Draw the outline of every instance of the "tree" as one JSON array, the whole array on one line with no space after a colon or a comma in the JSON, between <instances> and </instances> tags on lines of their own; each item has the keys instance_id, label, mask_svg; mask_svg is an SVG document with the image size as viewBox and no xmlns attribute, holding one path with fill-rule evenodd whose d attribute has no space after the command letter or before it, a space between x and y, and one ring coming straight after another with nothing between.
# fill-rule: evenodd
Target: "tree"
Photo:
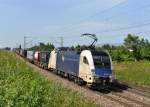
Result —
<instances>
[{"instance_id":1,"label":"tree","mask_svg":"<svg viewBox=\"0 0 150 107\"><path fill-rule=\"evenodd\" d=\"M74 51L76 49L74 48L76 47L72 46L71 45L70 50Z\"/></svg>"},{"instance_id":2,"label":"tree","mask_svg":"<svg viewBox=\"0 0 150 107\"><path fill-rule=\"evenodd\" d=\"M6 47L3 49L10 51L12 49L10 47Z\"/></svg>"},{"instance_id":3,"label":"tree","mask_svg":"<svg viewBox=\"0 0 150 107\"><path fill-rule=\"evenodd\" d=\"M141 48L140 52L142 60L143 59L145 59L150 60L150 46L146 46L146 47Z\"/></svg>"},{"instance_id":4,"label":"tree","mask_svg":"<svg viewBox=\"0 0 150 107\"><path fill-rule=\"evenodd\" d=\"M136 59L134 60L140 60L140 48L141 42L138 36L133 36L135 35L128 34L128 36L124 39L124 43L125 47L129 50L133 50L132 55L133 53L133 57Z\"/></svg>"},{"instance_id":5,"label":"tree","mask_svg":"<svg viewBox=\"0 0 150 107\"><path fill-rule=\"evenodd\" d=\"M75 48L76 51L80 51L81 50L81 46L79 45L78 44Z\"/></svg>"},{"instance_id":6,"label":"tree","mask_svg":"<svg viewBox=\"0 0 150 107\"><path fill-rule=\"evenodd\" d=\"M29 47L29 50L40 51L51 51L55 48L53 44L49 43L45 44L40 42L39 45L31 47L30 49Z\"/></svg>"}]
</instances>

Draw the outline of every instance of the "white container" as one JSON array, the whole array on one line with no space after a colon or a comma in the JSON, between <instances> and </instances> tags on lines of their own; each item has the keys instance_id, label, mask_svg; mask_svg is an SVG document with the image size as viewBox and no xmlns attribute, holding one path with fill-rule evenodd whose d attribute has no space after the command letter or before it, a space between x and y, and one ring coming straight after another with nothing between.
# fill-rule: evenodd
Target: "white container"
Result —
<instances>
[{"instance_id":1,"label":"white container","mask_svg":"<svg viewBox=\"0 0 150 107\"><path fill-rule=\"evenodd\" d=\"M34 52L32 51L27 51L27 59L29 60L33 60L33 56Z\"/></svg>"}]
</instances>

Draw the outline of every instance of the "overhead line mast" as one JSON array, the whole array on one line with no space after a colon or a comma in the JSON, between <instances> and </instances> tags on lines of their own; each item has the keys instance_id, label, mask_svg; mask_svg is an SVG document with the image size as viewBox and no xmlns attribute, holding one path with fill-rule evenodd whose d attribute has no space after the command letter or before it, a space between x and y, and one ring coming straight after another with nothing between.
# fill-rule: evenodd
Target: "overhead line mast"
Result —
<instances>
[{"instance_id":1,"label":"overhead line mast","mask_svg":"<svg viewBox=\"0 0 150 107\"><path fill-rule=\"evenodd\" d=\"M61 47L63 47L64 41L62 35L60 38L61 43L60 41Z\"/></svg>"},{"instance_id":2,"label":"overhead line mast","mask_svg":"<svg viewBox=\"0 0 150 107\"><path fill-rule=\"evenodd\" d=\"M24 51L26 49L28 44L33 42L33 40L27 42L27 39L32 37L27 36L24 36Z\"/></svg>"},{"instance_id":3,"label":"overhead line mast","mask_svg":"<svg viewBox=\"0 0 150 107\"><path fill-rule=\"evenodd\" d=\"M24 36L24 51L26 48L26 38L28 37Z\"/></svg>"}]
</instances>

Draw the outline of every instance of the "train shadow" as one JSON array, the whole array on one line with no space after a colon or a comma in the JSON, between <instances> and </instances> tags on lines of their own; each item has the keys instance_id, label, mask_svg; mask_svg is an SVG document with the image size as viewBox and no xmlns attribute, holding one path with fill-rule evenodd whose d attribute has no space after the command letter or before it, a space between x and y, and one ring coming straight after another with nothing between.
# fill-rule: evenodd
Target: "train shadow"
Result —
<instances>
[{"instance_id":1,"label":"train shadow","mask_svg":"<svg viewBox=\"0 0 150 107\"><path fill-rule=\"evenodd\" d=\"M113 81L112 84L111 82L109 86L105 87L92 87L91 89L94 91L100 92L106 94L113 92L120 93L124 91L132 88L132 87L129 86L123 83L118 82L118 80Z\"/></svg>"}]
</instances>

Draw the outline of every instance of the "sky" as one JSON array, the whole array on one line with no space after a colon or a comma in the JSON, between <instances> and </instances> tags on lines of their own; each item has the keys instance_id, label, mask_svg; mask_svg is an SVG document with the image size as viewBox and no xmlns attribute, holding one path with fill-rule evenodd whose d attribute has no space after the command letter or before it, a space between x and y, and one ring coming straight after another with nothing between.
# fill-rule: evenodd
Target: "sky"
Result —
<instances>
[{"instance_id":1,"label":"sky","mask_svg":"<svg viewBox=\"0 0 150 107\"><path fill-rule=\"evenodd\" d=\"M92 41L92 39L87 37L81 37L81 34L85 33L89 33L96 34L98 38L97 44L107 44L105 43L114 44L121 44L126 36L126 35L130 33L141 37L150 40L150 0L0 0L0 48L8 46L13 48L19 46L20 43L23 47L24 36L26 36L27 47L31 47L40 42L48 43L47 42L53 43L56 47L60 47L60 37L63 36L64 46L70 46L79 44L84 45L89 45Z\"/></svg>"}]
</instances>

